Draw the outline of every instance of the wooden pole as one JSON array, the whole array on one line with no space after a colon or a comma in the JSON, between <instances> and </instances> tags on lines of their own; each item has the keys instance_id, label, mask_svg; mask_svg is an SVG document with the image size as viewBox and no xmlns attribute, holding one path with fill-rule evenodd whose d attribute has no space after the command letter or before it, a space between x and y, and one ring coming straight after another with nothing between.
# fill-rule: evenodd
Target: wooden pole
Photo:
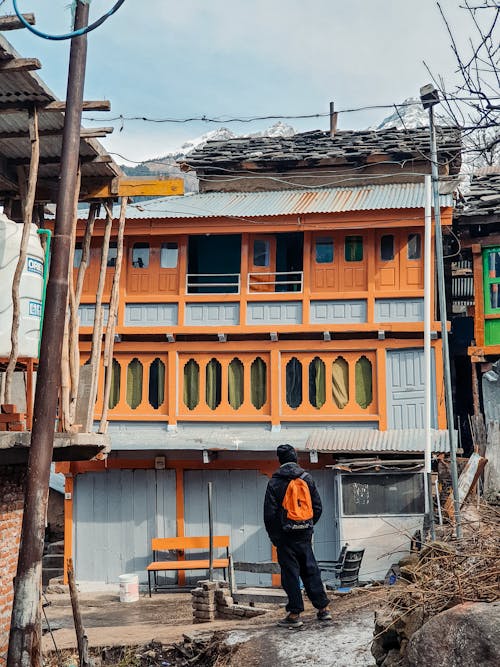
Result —
<instances>
[{"instance_id":1,"label":"wooden pole","mask_svg":"<svg viewBox=\"0 0 500 667\"><path fill-rule=\"evenodd\" d=\"M108 320L105 337L104 354L103 361L105 377L102 412L98 433L107 433L107 418L113 370L114 337L116 324L117 313L119 302L119 287L123 257L124 235L128 197L122 197L120 204L120 214L117 241L117 255L110 300ZM110 216L113 213L108 212Z\"/></svg>"},{"instance_id":2,"label":"wooden pole","mask_svg":"<svg viewBox=\"0 0 500 667\"><path fill-rule=\"evenodd\" d=\"M38 113L34 106L29 112L29 133L31 144L31 154L27 192L24 200L23 217L23 228L20 246L20 252L14 275L12 287L12 301L13 305L11 335L11 350L5 376L5 403L11 403L12 381L17 362L19 347L18 337L20 317L20 298L19 289L23 271L25 267L35 198L40 152L40 146L38 128ZM22 178L24 188L24 172Z\"/></svg>"},{"instance_id":3,"label":"wooden pole","mask_svg":"<svg viewBox=\"0 0 500 667\"><path fill-rule=\"evenodd\" d=\"M48 284L34 407L34 419L29 454L20 549L14 588L14 598L11 621L7 664L12 667L38 667L41 663L41 653L37 630L40 624L41 571L51 462L53 453L54 429L60 380L60 362L64 329L64 312L67 301L68 267L73 209L73 201L79 158L81 118L87 49L87 40L84 34L72 38L71 44L61 161L52 257ZM74 25L77 31L88 24L89 4L77 0Z\"/></svg>"},{"instance_id":4,"label":"wooden pole","mask_svg":"<svg viewBox=\"0 0 500 667\"><path fill-rule=\"evenodd\" d=\"M212 493L212 482L208 482L208 511L209 533L209 581L213 581L213 528Z\"/></svg>"},{"instance_id":5,"label":"wooden pole","mask_svg":"<svg viewBox=\"0 0 500 667\"><path fill-rule=\"evenodd\" d=\"M76 239L76 232L78 216L78 205L81 182L81 167L79 167L77 177L77 185L75 189L74 204L74 213L68 271L68 293L69 317L65 328L65 332L67 344L67 358L66 362L67 366L68 388L67 396L64 415L66 423L65 431L73 431L74 416L76 409L76 404L78 388L79 357L78 342L78 330L79 326L78 307L76 303L75 284L73 273L74 255Z\"/></svg>"},{"instance_id":6,"label":"wooden pole","mask_svg":"<svg viewBox=\"0 0 500 667\"><path fill-rule=\"evenodd\" d=\"M106 211L106 221L101 256L101 262L97 290L95 306L95 313L92 340L90 364L91 368L91 381L89 395L89 402L85 427L85 432L91 432L93 421L95 404L98 388L102 343L103 313L102 301L107 269L107 261L113 218L111 209L108 207Z\"/></svg>"},{"instance_id":7,"label":"wooden pole","mask_svg":"<svg viewBox=\"0 0 500 667\"><path fill-rule=\"evenodd\" d=\"M88 639L83 625L79 603L77 587L76 586L72 558L67 558L67 570L68 582L72 608L79 655L79 667L90 667L91 665L88 654Z\"/></svg>"}]
</instances>

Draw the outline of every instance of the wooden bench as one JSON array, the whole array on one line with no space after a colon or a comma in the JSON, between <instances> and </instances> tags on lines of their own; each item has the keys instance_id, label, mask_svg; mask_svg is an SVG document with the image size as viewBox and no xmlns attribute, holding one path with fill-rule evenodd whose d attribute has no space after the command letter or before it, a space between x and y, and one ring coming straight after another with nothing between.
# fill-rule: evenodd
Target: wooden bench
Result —
<instances>
[{"instance_id":1,"label":"wooden bench","mask_svg":"<svg viewBox=\"0 0 500 667\"><path fill-rule=\"evenodd\" d=\"M209 570L209 559L195 559L159 560L159 553L175 550L180 555L184 556L186 550L209 550L209 536L198 536L196 537L152 538L153 561L147 566L149 597L153 588L154 592L163 587L158 584L158 572L186 570ZM213 536L213 548L226 548L226 558L213 558L213 569L224 569L224 577L226 577L226 570L229 566L229 536ZM151 574L153 574L153 587L151 583Z\"/></svg>"}]
</instances>

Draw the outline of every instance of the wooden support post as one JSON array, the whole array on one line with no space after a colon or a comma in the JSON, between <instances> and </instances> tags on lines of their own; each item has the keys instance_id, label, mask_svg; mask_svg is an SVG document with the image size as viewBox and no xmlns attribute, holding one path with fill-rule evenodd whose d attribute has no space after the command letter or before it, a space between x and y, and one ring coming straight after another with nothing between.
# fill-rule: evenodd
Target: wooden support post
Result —
<instances>
[{"instance_id":1,"label":"wooden support post","mask_svg":"<svg viewBox=\"0 0 500 667\"><path fill-rule=\"evenodd\" d=\"M28 184L23 211L23 230L21 239L19 256L14 275L12 287L12 299L13 305L11 335L11 350L5 378L5 403L11 403L12 380L17 361L19 346L18 334L20 318L20 299L19 288L27 257L27 250L31 228L40 154L40 145L38 131L38 114L36 108L32 108L29 113L29 132L31 143L31 158L29 170ZM24 171L20 182L24 188Z\"/></svg>"},{"instance_id":2,"label":"wooden support post","mask_svg":"<svg viewBox=\"0 0 500 667\"><path fill-rule=\"evenodd\" d=\"M123 258L124 234L126 218L126 212L128 197L121 198L120 213L117 241L117 254L109 307L108 320L105 337L104 354L103 363L105 376L103 398L103 402L101 418L98 433L107 433L107 418L113 370L113 362L114 338L119 300L119 292L121 269ZM107 215L112 217L112 212L106 204Z\"/></svg>"},{"instance_id":3,"label":"wooden support post","mask_svg":"<svg viewBox=\"0 0 500 667\"><path fill-rule=\"evenodd\" d=\"M476 362L472 362L471 365L472 394L473 402L474 415L478 417L481 413L480 404L480 392L478 376L479 364Z\"/></svg>"},{"instance_id":4,"label":"wooden support post","mask_svg":"<svg viewBox=\"0 0 500 667\"><path fill-rule=\"evenodd\" d=\"M83 625L79 603L78 594L76 586L72 559L70 557L67 562L68 581L72 607L76 635L77 639L79 658L79 667L91 667L91 664L88 653L88 639Z\"/></svg>"},{"instance_id":5,"label":"wooden support post","mask_svg":"<svg viewBox=\"0 0 500 667\"><path fill-rule=\"evenodd\" d=\"M101 255L101 263L96 297L95 310L90 363L91 369L91 382L89 394L89 401L85 428L85 432L91 432L92 430L95 403L98 389L102 344L103 312L102 300L103 296L107 266L107 261L112 225L112 214L111 209L107 208L107 213Z\"/></svg>"}]
</instances>

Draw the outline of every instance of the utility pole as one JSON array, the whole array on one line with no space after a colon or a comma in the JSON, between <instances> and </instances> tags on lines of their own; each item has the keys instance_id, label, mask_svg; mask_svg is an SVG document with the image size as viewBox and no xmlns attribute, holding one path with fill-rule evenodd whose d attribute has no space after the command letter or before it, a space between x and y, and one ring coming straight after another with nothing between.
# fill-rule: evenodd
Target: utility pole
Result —
<instances>
[{"instance_id":1,"label":"utility pole","mask_svg":"<svg viewBox=\"0 0 500 667\"><path fill-rule=\"evenodd\" d=\"M69 261L74 210L74 202L79 156L81 119L87 50L86 34L72 38L71 43L58 196L51 263L46 296L46 302L34 407L34 416L29 456L21 541L14 595L7 666L12 667L37 667L41 665L40 628L41 572L48 491L54 438L54 428L59 390L62 346L67 303ZM74 24L75 31L88 25L89 7L87 2L77 0Z\"/></svg>"},{"instance_id":2,"label":"utility pole","mask_svg":"<svg viewBox=\"0 0 500 667\"><path fill-rule=\"evenodd\" d=\"M445 402L450 452L450 460L454 505L456 537L460 540L462 533L458 485L457 448L454 419L448 335L443 249L443 245L439 193L439 176L434 116L433 109L434 105L439 103L439 93L431 83L421 88L420 95L424 109L428 109L430 137L431 176L433 192L433 202L435 226L435 245L439 306L441 325L441 331L443 354L445 397Z\"/></svg>"}]
</instances>

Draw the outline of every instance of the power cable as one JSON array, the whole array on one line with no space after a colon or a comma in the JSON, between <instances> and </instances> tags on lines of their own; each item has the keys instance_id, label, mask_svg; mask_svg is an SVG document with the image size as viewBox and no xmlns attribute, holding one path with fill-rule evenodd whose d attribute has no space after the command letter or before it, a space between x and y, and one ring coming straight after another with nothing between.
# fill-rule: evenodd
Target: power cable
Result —
<instances>
[{"instance_id":1,"label":"power cable","mask_svg":"<svg viewBox=\"0 0 500 667\"><path fill-rule=\"evenodd\" d=\"M101 25L122 6L125 0L118 0L109 11L104 14L98 19L86 27L67 33L57 35L46 33L34 27L28 23L20 11L17 4L17 0L13 0L13 8L18 18L24 26L32 33L41 38L53 41L61 41L84 35L94 30ZM79 0L85 2L88 4L91 0Z\"/></svg>"},{"instance_id":2,"label":"power cable","mask_svg":"<svg viewBox=\"0 0 500 667\"><path fill-rule=\"evenodd\" d=\"M204 114L180 118L167 117L161 118L155 118L141 115L133 116L129 116L122 114L106 119L110 122L117 121L141 121L155 123L163 123L184 124L194 122L203 122L216 124L233 123L250 123L255 121L274 120L298 120L330 117L330 112L316 112L318 113L300 114L275 114L232 117L216 116L212 117ZM365 105L358 107L341 109L335 112L338 114L354 113L364 111L386 109L392 109L396 106L400 108L408 107L418 105L418 101L406 102L398 104L381 104ZM442 100L469 102L480 98L470 97L442 96ZM102 118L85 117L85 120L91 121L102 122ZM500 97L492 97L491 100L500 100Z\"/></svg>"}]
</instances>

